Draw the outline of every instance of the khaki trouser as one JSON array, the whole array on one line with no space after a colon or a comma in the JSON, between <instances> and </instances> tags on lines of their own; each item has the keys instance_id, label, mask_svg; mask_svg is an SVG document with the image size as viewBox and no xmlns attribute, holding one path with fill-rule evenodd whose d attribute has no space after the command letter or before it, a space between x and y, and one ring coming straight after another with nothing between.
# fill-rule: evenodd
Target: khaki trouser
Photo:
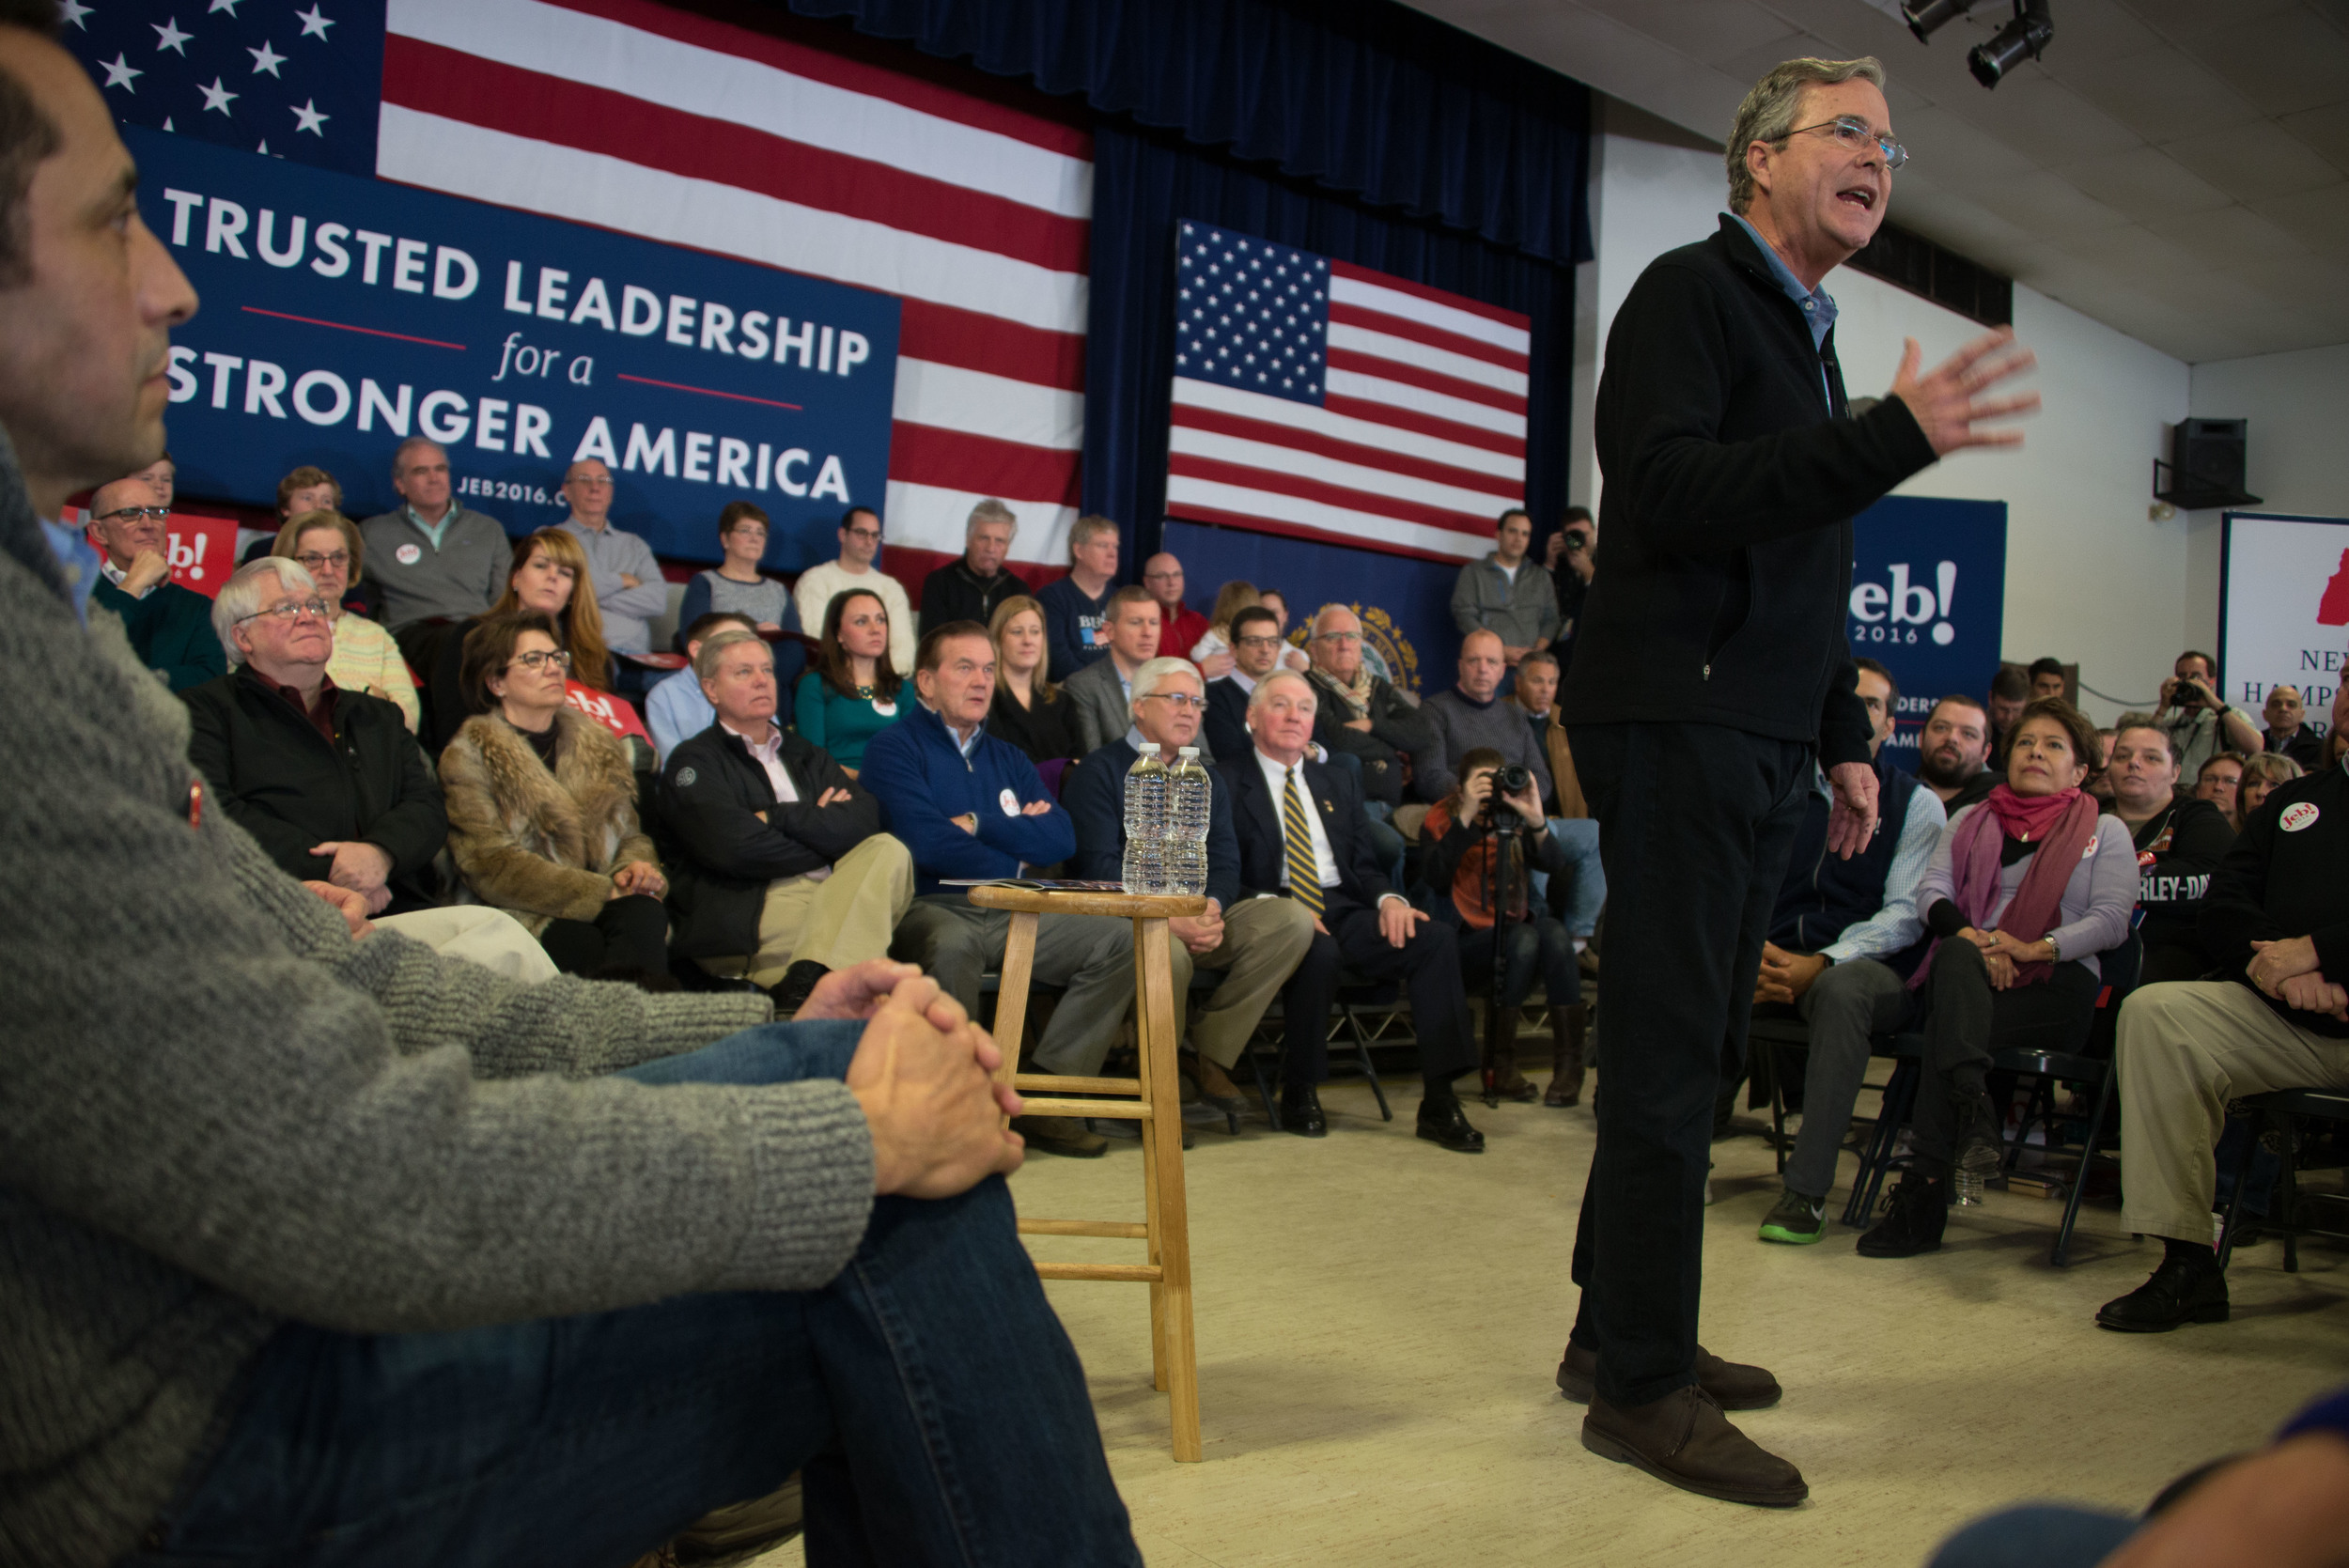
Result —
<instances>
[{"instance_id":1,"label":"khaki trouser","mask_svg":"<svg viewBox=\"0 0 2349 1568\"><path fill-rule=\"evenodd\" d=\"M536 985L560 972L536 936L506 911L477 905L458 905L375 918L373 924L380 929L393 931L421 942L446 956L464 959L522 985Z\"/></svg>"},{"instance_id":2,"label":"khaki trouser","mask_svg":"<svg viewBox=\"0 0 2349 1568\"><path fill-rule=\"evenodd\" d=\"M2157 984L2139 988L2124 1004L2118 1024L2117 1058L2123 1122L2123 1220L2134 1233L2206 1243L2212 1235L2211 1213L2216 1192L2215 1147L2223 1130L2229 1099L2283 1088L2349 1088L2349 1040L2321 1036L2281 1017L2243 984L2230 981Z\"/></svg>"},{"instance_id":3,"label":"khaki trouser","mask_svg":"<svg viewBox=\"0 0 2349 1568\"><path fill-rule=\"evenodd\" d=\"M764 988L778 984L793 963L806 959L836 970L868 959L887 956L894 928L911 903L914 885L912 862L904 843L886 833L867 837L834 865L830 876L819 880L800 875L770 883L761 911L758 952L751 955L698 959L705 970L729 978L746 978Z\"/></svg>"},{"instance_id":4,"label":"khaki trouser","mask_svg":"<svg viewBox=\"0 0 2349 1568\"><path fill-rule=\"evenodd\" d=\"M1189 986L1195 967L1227 971L1190 1026L1191 1046L1215 1065L1228 1070L1237 1062L1258 1021L1299 964L1315 936L1312 912L1294 899L1274 897L1244 899L1224 912L1223 941L1207 955L1194 955L1170 932L1177 1029L1183 1028L1189 1005Z\"/></svg>"}]
</instances>

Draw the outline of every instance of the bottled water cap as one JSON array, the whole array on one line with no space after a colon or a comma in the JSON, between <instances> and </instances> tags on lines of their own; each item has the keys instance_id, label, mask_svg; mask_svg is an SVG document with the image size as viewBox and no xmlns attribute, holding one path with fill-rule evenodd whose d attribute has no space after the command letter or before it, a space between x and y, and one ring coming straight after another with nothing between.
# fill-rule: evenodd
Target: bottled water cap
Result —
<instances>
[{"instance_id":1,"label":"bottled water cap","mask_svg":"<svg viewBox=\"0 0 2349 1568\"><path fill-rule=\"evenodd\" d=\"M1200 754L1199 748L1190 746L1186 746L1178 749L1178 757L1183 758L1195 758Z\"/></svg>"},{"instance_id":2,"label":"bottled water cap","mask_svg":"<svg viewBox=\"0 0 2349 1568\"><path fill-rule=\"evenodd\" d=\"M1140 745L1139 753L1144 755L1152 755L1159 753L1161 750L1160 743L1145 741Z\"/></svg>"}]
</instances>

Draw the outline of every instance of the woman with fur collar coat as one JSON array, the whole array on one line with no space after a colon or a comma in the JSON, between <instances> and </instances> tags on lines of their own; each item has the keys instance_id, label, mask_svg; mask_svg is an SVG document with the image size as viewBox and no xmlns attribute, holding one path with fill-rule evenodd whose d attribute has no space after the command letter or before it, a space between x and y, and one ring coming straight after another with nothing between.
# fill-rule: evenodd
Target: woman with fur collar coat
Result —
<instances>
[{"instance_id":1,"label":"woman with fur collar coat","mask_svg":"<svg viewBox=\"0 0 2349 1568\"><path fill-rule=\"evenodd\" d=\"M536 611L487 616L465 636L462 679L473 699L487 710L468 720L443 754L440 772L450 822L449 847L470 898L507 911L533 931L559 968L576 974L660 982L667 978L665 878L635 813L636 784L629 753L619 737L565 704L566 660L548 618Z\"/></svg>"}]
</instances>

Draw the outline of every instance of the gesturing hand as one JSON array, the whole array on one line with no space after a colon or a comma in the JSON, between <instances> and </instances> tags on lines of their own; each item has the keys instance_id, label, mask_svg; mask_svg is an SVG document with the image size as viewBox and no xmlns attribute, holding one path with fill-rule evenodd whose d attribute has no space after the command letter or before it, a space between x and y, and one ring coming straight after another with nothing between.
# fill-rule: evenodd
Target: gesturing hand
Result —
<instances>
[{"instance_id":1,"label":"gesturing hand","mask_svg":"<svg viewBox=\"0 0 2349 1568\"><path fill-rule=\"evenodd\" d=\"M988 1077L1003 1058L991 1040L966 1017L952 1030L941 1029L935 1005L941 999L935 982L920 977L901 982L873 1014L845 1077L864 1112L874 1147L876 1192L941 1199L964 1191L990 1173L1012 1172L1023 1160L1023 1140L1003 1126L1003 1116L1019 1114L1023 1107L1018 1094Z\"/></svg>"},{"instance_id":2,"label":"gesturing hand","mask_svg":"<svg viewBox=\"0 0 2349 1568\"><path fill-rule=\"evenodd\" d=\"M2035 365L2035 354L2014 344L2013 329L2003 327L1972 341L1921 379L1918 375L1922 350L1915 338L1908 338L1890 394L1906 405L1938 457L1970 446L2015 446L2024 441L2020 430L1977 428L1980 422L2037 411L2042 400L2036 392L1985 399L1976 396L1983 388L2027 371Z\"/></svg>"},{"instance_id":3,"label":"gesturing hand","mask_svg":"<svg viewBox=\"0 0 2349 1568\"><path fill-rule=\"evenodd\" d=\"M1877 828L1878 781L1871 764L1846 761L1828 769L1833 800L1827 846L1843 860L1867 848Z\"/></svg>"}]
</instances>

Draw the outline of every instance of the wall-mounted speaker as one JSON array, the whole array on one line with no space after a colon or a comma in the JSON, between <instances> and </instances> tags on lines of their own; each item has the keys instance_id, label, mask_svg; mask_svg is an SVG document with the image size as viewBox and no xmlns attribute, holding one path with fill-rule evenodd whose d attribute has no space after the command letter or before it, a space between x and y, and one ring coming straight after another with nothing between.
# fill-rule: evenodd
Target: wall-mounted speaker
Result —
<instances>
[{"instance_id":1,"label":"wall-mounted speaker","mask_svg":"<svg viewBox=\"0 0 2349 1568\"><path fill-rule=\"evenodd\" d=\"M2246 491L2248 421L2240 419L2189 418L2170 427L2170 458L2155 461L2155 498L2189 510L2259 505L2263 498Z\"/></svg>"}]
</instances>

